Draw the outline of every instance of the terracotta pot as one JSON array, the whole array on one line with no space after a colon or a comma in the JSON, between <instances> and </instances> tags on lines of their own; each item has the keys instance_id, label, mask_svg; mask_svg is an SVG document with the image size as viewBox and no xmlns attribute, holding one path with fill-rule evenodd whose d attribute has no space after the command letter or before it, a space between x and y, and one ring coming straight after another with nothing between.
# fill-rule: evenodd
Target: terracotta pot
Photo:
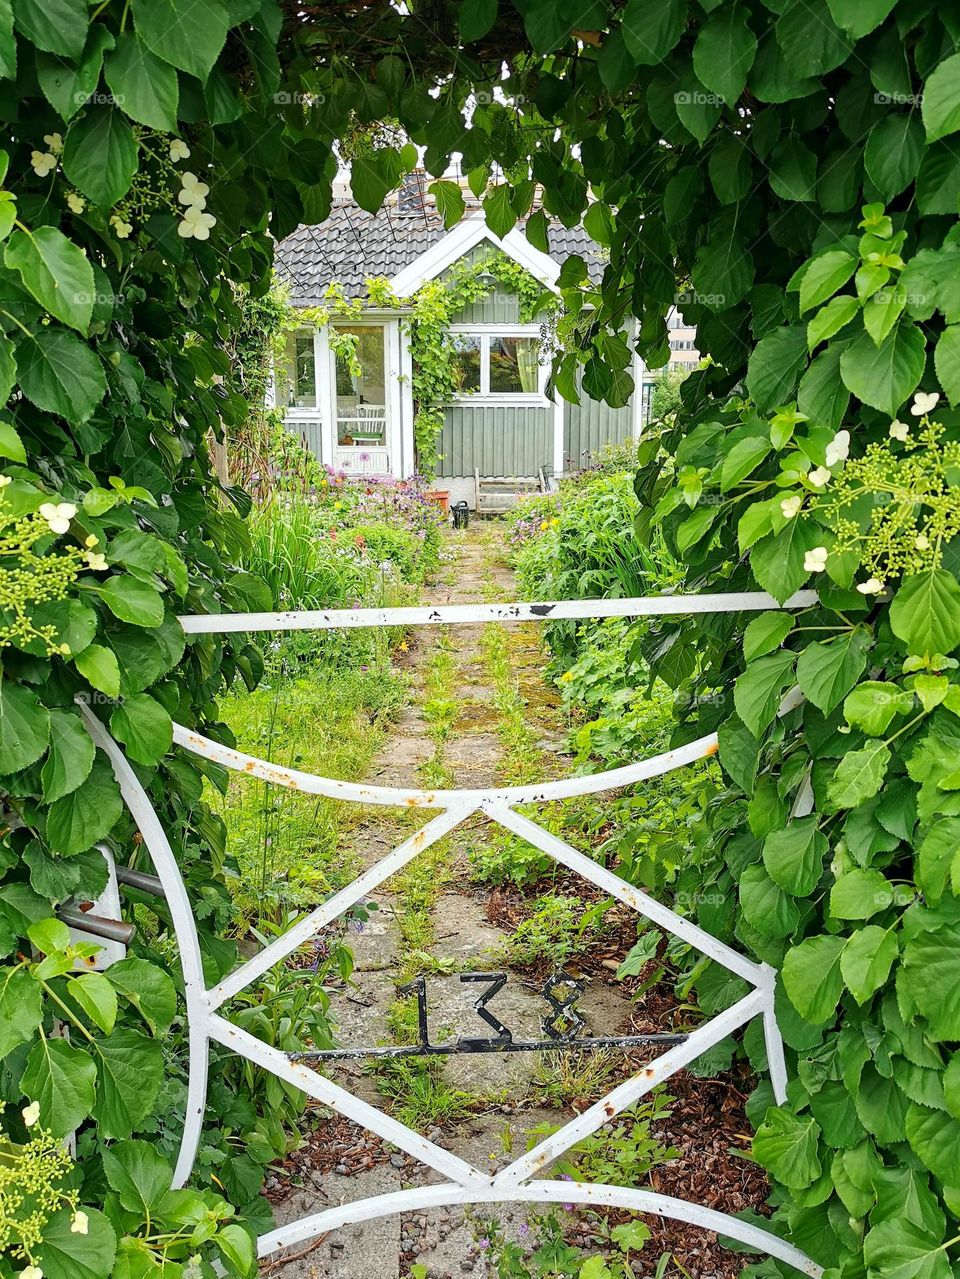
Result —
<instances>
[{"instance_id":1,"label":"terracotta pot","mask_svg":"<svg viewBox=\"0 0 960 1279\"><path fill-rule=\"evenodd\" d=\"M437 505L444 514L448 513L450 492L446 490L429 490L424 493L425 499Z\"/></svg>"}]
</instances>

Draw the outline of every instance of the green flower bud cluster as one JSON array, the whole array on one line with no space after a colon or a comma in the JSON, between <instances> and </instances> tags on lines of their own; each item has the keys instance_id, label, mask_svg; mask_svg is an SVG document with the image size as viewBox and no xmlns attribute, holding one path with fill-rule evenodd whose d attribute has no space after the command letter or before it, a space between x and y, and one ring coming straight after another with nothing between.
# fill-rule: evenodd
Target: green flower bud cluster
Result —
<instances>
[{"instance_id":1,"label":"green flower bud cluster","mask_svg":"<svg viewBox=\"0 0 960 1279\"><path fill-rule=\"evenodd\" d=\"M36 606L65 599L69 589L86 565L89 552L76 544L51 553L46 549L51 537L57 535L49 519L40 511L20 516L14 515L0 487L0 650L11 645L23 646L39 640L49 656L63 653L56 624L37 623L32 615ZM44 545L42 554L36 554L34 549L41 541Z\"/></svg>"},{"instance_id":2,"label":"green flower bud cluster","mask_svg":"<svg viewBox=\"0 0 960 1279\"><path fill-rule=\"evenodd\" d=\"M77 1192L64 1189L64 1181L74 1165L63 1145L42 1128L32 1128L29 1140L23 1144L15 1143L0 1132L0 1251L15 1260L34 1264L33 1250L41 1244L47 1224L55 1213L65 1207L77 1211Z\"/></svg>"}]
</instances>

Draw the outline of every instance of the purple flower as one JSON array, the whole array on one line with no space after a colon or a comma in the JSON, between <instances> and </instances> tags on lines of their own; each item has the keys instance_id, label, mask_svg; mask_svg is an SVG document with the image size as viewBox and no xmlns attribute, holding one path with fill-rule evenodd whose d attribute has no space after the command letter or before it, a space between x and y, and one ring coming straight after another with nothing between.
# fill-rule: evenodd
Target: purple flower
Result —
<instances>
[{"instance_id":1,"label":"purple flower","mask_svg":"<svg viewBox=\"0 0 960 1279\"><path fill-rule=\"evenodd\" d=\"M490 1249L490 1239L486 1237L479 1240L478 1245L479 1249L483 1251Z\"/></svg>"}]
</instances>

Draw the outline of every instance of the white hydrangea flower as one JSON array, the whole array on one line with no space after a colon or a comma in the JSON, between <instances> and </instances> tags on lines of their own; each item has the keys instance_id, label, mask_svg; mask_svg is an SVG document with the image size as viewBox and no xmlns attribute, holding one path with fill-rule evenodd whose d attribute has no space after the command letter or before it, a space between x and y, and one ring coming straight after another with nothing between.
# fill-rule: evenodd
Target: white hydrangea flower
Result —
<instances>
[{"instance_id":1,"label":"white hydrangea flower","mask_svg":"<svg viewBox=\"0 0 960 1279\"><path fill-rule=\"evenodd\" d=\"M863 595L872 595L881 593L884 588L884 584L876 578L871 578L866 581L857 585L856 590Z\"/></svg>"},{"instance_id":2,"label":"white hydrangea flower","mask_svg":"<svg viewBox=\"0 0 960 1279\"><path fill-rule=\"evenodd\" d=\"M902 422L898 420L894 420L889 427L889 436L893 439L903 442L908 438L910 429L909 424Z\"/></svg>"},{"instance_id":3,"label":"white hydrangea flower","mask_svg":"<svg viewBox=\"0 0 960 1279\"><path fill-rule=\"evenodd\" d=\"M94 571L107 571L108 565L105 556L101 553L88 550L85 554L85 559L88 567Z\"/></svg>"},{"instance_id":4,"label":"white hydrangea flower","mask_svg":"<svg viewBox=\"0 0 960 1279\"><path fill-rule=\"evenodd\" d=\"M925 393L923 392L916 392L910 411L912 415L919 417L929 413L935 408L940 399L940 394L936 392Z\"/></svg>"},{"instance_id":5,"label":"white hydrangea flower","mask_svg":"<svg viewBox=\"0 0 960 1279\"><path fill-rule=\"evenodd\" d=\"M43 1279L43 1272L40 1267L31 1264L25 1267L20 1273L20 1279Z\"/></svg>"},{"instance_id":6,"label":"white hydrangea flower","mask_svg":"<svg viewBox=\"0 0 960 1279\"><path fill-rule=\"evenodd\" d=\"M808 477L809 482L815 487L820 488L826 486L831 478L831 472L827 466L814 468L809 474Z\"/></svg>"},{"instance_id":7,"label":"white hydrangea flower","mask_svg":"<svg viewBox=\"0 0 960 1279\"><path fill-rule=\"evenodd\" d=\"M818 546L806 552L804 560L804 569L808 572L821 572L825 570L828 553L827 548L822 546Z\"/></svg>"},{"instance_id":8,"label":"white hydrangea flower","mask_svg":"<svg viewBox=\"0 0 960 1279\"><path fill-rule=\"evenodd\" d=\"M928 537L924 534L919 534L915 539L914 545L916 550L925 551L930 548L930 542Z\"/></svg>"},{"instance_id":9,"label":"white hydrangea flower","mask_svg":"<svg viewBox=\"0 0 960 1279\"><path fill-rule=\"evenodd\" d=\"M38 176L42 178L48 176L57 166L57 159L52 153L33 150L31 153L31 165Z\"/></svg>"},{"instance_id":10,"label":"white hydrangea flower","mask_svg":"<svg viewBox=\"0 0 960 1279\"><path fill-rule=\"evenodd\" d=\"M69 529L71 519L76 515L77 507L70 503L62 503L56 504L48 502L42 504L39 508L39 513L46 521L52 532L60 534L66 533Z\"/></svg>"},{"instance_id":11,"label":"white hydrangea flower","mask_svg":"<svg viewBox=\"0 0 960 1279\"><path fill-rule=\"evenodd\" d=\"M118 238L123 239L129 238L133 229L132 224L126 221L119 214L113 214L110 219L110 224Z\"/></svg>"},{"instance_id":12,"label":"white hydrangea flower","mask_svg":"<svg viewBox=\"0 0 960 1279\"><path fill-rule=\"evenodd\" d=\"M171 140L169 147L169 157L172 162L176 163L189 157L191 153L189 148L185 142L177 137Z\"/></svg>"},{"instance_id":13,"label":"white hydrangea flower","mask_svg":"<svg viewBox=\"0 0 960 1279\"><path fill-rule=\"evenodd\" d=\"M68 206L72 212L78 214L83 212L86 206L84 198L75 192L69 192L66 198Z\"/></svg>"},{"instance_id":14,"label":"white hydrangea flower","mask_svg":"<svg viewBox=\"0 0 960 1279\"><path fill-rule=\"evenodd\" d=\"M200 180L196 175L189 171L185 171L181 176L182 188L179 193L178 198L180 203L189 206L197 207L201 209L205 207L206 197L209 193L209 186Z\"/></svg>"},{"instance_id":15,"label":"white hydrangea flower","mask_svg":"<svg viewBox=\"0 0 960 1279\"><path fill-rule=\"evenodd\" d=\"M216 223L216 218L202 210L200 206L192 205L186 211L182 220L178 226L178 234L184 238L193 238L203 241L209 239L210 230Z\"/></svg>"},{"instance_id":16,"label":"white hydrangea flower","mask_svg":"<svg viewBox=\"0 0 960 1279\"><path fill-rule=\"evenodd\" d=\"M846 430L842 430L836 433L832 441L827 445L825 453L826 466L831 467L839 462L848 458L850 446L850 433Z\"/></svg>"},{"instance_id":17,"label":"white hydrangea flower","mask_svg":"<svg viewBox=\"0 0 960 1279\"><path fill-rule=\"evenodd\" d=\"M59 155L63 148L63 138L58 132L44 135L43 139L50 151L55 155Z\"/></svg>"},{"instance_id":18,"label":"white hydrangea flower","mask_svg":"<svg viewBox=\"0 0 960 1279\"><path fill-rule=\"evenodd\" d=\"M218 386L223 385L224 381L223 375L217 373L213 373L210 380L212 385L216 385Z\"/></svg>"},{"instance_id":19,"label":"white hydrangea flower","mask_svg":"<svg viewBox=\"0 0 960 1279\"><path fill-rule=\"evenodd\" d=\"M23 1108L21 1113L24 1124L28 1127L32 1127L38 1122L40 1114L40 1107L39 1102L33 1101Z\"/></svg>"},{"instance_id":20,"label":"white hydrangea flower","mask_svg":"<svg viewBox=\"0 0 960 1279\"><path fill-rule=\"evenodd\" d=\"M97 546L99 542L99 538L95 535L89 534L84 541L84 545L87 549L91 549Z\"/></svg>"},{"instance_id":21,"label":"white hydrangea flower","mask_svg":"<svg viewBox=\"0 0 960 1279\"><path fill-rule=\"evenodd\" d=\"M88 1216L83 1210L77 1210L73 1215L71 1222L71 1233L86 1235L88 1234L89 1220Z\"/></svg>"},{"instance_id":22,"label":"white hydrangea flower","mask_svg":"<svg viewBox=\"0 0 960 1279\"><path fill-rule=\"evenodd\" d=\"M780 504L782 515L787 519L793 519L799 512L803 503L803 498L799 495L795 495L783 499Z\"/></svg>"},{"instance_id":23,"label":"white hydrangea flower","mask_svg":"<svg viewBox=\"0 0 960 1279\"><path fill-rule=\"evenodd\" d=\"M12 483L12 477L5 475L0 475L0 489Z\"/></svg>"}]
</instances>

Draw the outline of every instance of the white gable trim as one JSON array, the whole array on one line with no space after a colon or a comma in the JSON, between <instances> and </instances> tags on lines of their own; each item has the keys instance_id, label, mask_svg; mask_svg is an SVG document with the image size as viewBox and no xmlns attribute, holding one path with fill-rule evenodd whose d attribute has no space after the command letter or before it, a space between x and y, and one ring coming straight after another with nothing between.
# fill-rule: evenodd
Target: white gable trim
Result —
<instances>
[{"instance_id":1,"label":"white gable trim","mask_svg":"<svg viewBox=\"0 0 960 1279\"><path fill-rule=\"evenodd\" d=\"M518 228L514 228L501 240L489 228L481 214L464 219L410 264L395 275L390 281L391 290L400 298L410 297L423 284L441 274L473 248L486 240L500 249L537 279L549 290L558 292L557 283L560 267L550 256L535 248Z\"/></svg>"}]
</instances>

